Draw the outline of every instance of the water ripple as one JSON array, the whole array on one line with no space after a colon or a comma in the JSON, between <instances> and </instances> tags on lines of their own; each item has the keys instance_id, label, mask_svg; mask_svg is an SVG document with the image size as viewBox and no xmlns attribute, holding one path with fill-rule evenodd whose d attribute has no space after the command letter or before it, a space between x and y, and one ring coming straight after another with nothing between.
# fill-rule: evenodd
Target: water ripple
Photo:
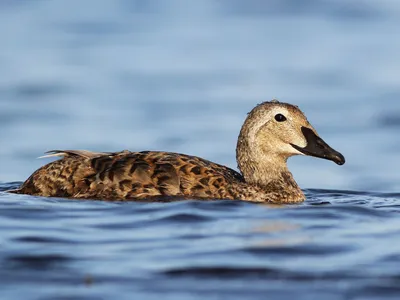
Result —
<instances>
[{"instance_id":1,"label":"water ripple","mask_svg":"<svg viewBox=\"0 0 400 300\"><path fill-rule=\"evenodd\" d=\"M136 282L145 290L157 282L151 289L157 293L167 290L175 290L175 280L184 280L190 287L197 280L239 280L243 282L256 280L254 288L265 289L259 280L290 282L302 282L308 285L311 281L326 282L342 281L363 283L372 292L382 289L392 293L398 289L387 282L394 282L399 274L397 268L391 267L398 264L400 247L392 242L400 232L400 222L397 217L400 198L399 193L373 193L352 191L306 190L308 199L304 204L271 206L240 201L208 201L188 200L164 203L156 202L114 202L35 197L10 194L3 191L16 187L19 183L0 183L0 227L2 251L0 258L1 273L13 271L13 276L6 280L12 284L18 282L27 286L51 279L55 285L85 284L93 282L101 286L107 282L118 285L124 282ZM379 274L380 282L386 281L385 285L377 284L373 289L369 282ZM41 275L24 276L30 272ZM76 270L85 270L77 274ZM361 291L354 289L354 294ZM60 272L64 275L58 279Z\"/></svg>"}]
</instances>

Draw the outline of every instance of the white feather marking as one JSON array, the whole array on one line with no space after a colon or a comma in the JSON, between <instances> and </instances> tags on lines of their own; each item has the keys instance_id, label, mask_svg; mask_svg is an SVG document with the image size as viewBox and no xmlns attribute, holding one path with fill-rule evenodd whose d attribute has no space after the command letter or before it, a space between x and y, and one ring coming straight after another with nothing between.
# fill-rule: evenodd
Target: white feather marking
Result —
<instances>
[{"instance_id":1,"label":"white feather marking","mask_svg":"<svg viewBox=\"0 0 400 300\"><path fill-rule=\"evenodd\" d=\"M67 154L63 152L59 152L57 153L53 153L45 155L38 157L38 159L46 158L55 157L65 156Z\"/></svg>"},{"instance_id":2,"label":"white feather marking","mask_svg":"<svg viewBox=\"0 0 400 300\"><path fill-rule=\"evenodd\" d=\"M78 156L90 159L93 158L109 154L110 153L100 152L93 152L85 150L52 150L45 153L47 154L39 157L40 158L58 157L67 156Z\"/></svg>"}]
</instances>

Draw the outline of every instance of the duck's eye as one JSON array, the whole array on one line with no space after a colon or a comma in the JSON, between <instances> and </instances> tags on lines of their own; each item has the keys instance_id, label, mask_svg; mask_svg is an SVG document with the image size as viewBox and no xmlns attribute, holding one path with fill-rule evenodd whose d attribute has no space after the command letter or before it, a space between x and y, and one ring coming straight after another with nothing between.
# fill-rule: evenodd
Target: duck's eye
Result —
<instances>
[{"instance_id":1,"label":"duck's eye","mask_svg":"<svg viewBox=\"0 0 400 300\"><path fill-rule=\"evenodd\" d=\"M287 120L285 116L281 114L277 114L276 116L275 114L275 120L279 122L282 122Z\"/></svg>"}]
</instances>

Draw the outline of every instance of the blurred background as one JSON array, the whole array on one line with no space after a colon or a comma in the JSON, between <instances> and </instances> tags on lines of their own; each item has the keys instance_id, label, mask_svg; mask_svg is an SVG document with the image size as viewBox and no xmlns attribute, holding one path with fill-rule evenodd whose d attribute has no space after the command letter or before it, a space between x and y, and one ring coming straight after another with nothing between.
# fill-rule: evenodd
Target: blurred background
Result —
<instances>
[{"instance_id":1,"label":"blurred background","mask_svg":"<svg viewBox=\"0 0 400 300\"><path fill-rule=\"evenodd\" d=\"M399 299L400 229L399 209L400 187L400 1L395 0L71 0L0 0L0 299L113 299L172 299L265 299L266 294L271 299ZM187 201L168 203L120 203L97 201L73 201L8 194L1 192L13 187L50 159L36 159L51 149L84 149L96 151L147 150L165 150L195 155L236 168L235 151L237 137L247 113L257 104L273 98L298 105L324 140L347 157L345 166L310 157L294 157L289 160L290 169L308 197L304 204L279 208L236 201Z\"/></svg>"},{"instance_id":2,"label":"blurred background","mask_svg":"<svg viewBox=\"0 0 400 300\"><path fill-rule=\"evenodd\" d=\"M0 0L0 140L0 182L22 181L48 160L35 159L45 151L55 149L86 149L95 151L144 150L165 150L195 155L236 168L235 151L237 136L247 113L258 103L275 98L298 105L321 135L330 145L345 155L347 162L342 168L328 161L305 157L293 157L289 163L297 181L304 188L323 188L377 191L400 191L400 148L399 144L400 108L400 2L395 0L268 0L204 0L200 1L172 0L136 0L34 1Z\"/></svg>"}]
</instances>

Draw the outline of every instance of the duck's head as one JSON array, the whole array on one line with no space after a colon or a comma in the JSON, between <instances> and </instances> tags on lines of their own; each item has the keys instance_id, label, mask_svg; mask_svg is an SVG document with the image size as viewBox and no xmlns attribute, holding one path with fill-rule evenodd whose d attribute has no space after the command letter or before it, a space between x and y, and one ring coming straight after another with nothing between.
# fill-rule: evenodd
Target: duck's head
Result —
<instances>
[{"instance_id":1,"label":"duck's head","mask_svg":"<svg viewBox=\"0 0 400 300\"><path fill-rule=\"evenodd\" d=\"M238 153L243 145L246 144L246 148L255 156L257 161L280 158L286 161L288 157L295 155L305 155L317 157L330 160L340 165L345 164L345 159L343 155L329 146L318 134L298 107L287 103L282 103L275 100L262 103L255 107L249 114L242 128L239 139L238 146Z\"/></svg>"}]
</instances>

